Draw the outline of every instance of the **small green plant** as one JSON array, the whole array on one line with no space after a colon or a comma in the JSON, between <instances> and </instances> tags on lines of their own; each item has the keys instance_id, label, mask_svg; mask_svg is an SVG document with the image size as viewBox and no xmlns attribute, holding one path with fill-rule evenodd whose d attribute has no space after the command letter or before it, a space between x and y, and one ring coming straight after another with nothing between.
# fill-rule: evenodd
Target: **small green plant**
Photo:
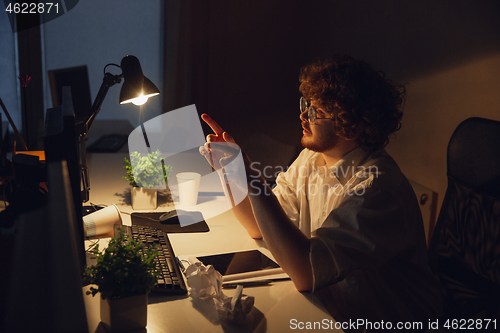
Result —
<instances>
[{"instance_id":1,"label":"small green plant","mask_svg":"<svg viewBox=\"0 0 500 333\"><path fill-rule=\"evenodd\" d=\"M124 167L128 175L121 177L129 181L131 186L136 187L140 186L141 187L150 189L157 188L163 188L168 180L173 167L164 165L163 161L160 156L161 152L159 150L150 153L146 156L141 156L140 152L130 152L130 162L126 157L124 161ZM135 177L134 174L134 169L135 171Z\"/></svg>"},{"instance_id":2,"label":"small green plant","mask_svg":"<svg viewBox=\"0 0 500 333\"><path fill-rule=\"evenodd\" d=\"M97 262L94 266L86 267L84 277L92 284L98 285L96 289L92 285L87 293L94 295L100 291L102 299L114 299L149 293L153 287L157 284L157 278L160 273L154 260L159 254L158 250L150 248L146 248L142 243L130 239L122 230L119 236L112 238L104 251L99 251L98 245L90 251L97 257Z\"/></svg>"}]
</instances>

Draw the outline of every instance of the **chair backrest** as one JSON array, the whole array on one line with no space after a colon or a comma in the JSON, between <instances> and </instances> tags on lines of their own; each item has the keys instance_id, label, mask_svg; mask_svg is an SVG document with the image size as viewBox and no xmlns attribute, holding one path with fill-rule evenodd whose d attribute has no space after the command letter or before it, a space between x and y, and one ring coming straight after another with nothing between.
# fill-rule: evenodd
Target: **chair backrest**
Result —
<instances>
[{"instance_id":1,"label":"chair backrest","mask_svg":"<svg viewBox=\"0 0 500 333\"><path fill-rule=\"evenodd\" d=\"M266 181L270 184L274 183L278 173L281 171L286 171L287 168L297 156L299 151L298 147L285 143L279 141L262 132L257 132L248 138L241 146L242 150L247 154L254 164L253 167L259 170Z\"/></svg>"},{"instance_id":2,"label":"chair backrest","mask_svg":"<svg viewBox=\"0 0 500 333\"><path fill-rule=\"evenodd\" d=\"M470 318L479 313L486 313L491 316L498 316L500 300L500 122L479 118L469 118L461 123L454 132L448 145L447 164L448 186L432 238L429 247L429 256L431 266L442 283L445 300L445 310L447 317L462 318Z\"/></svg>"},{"instance_id":3,"label":"chair backrest","mask_svg":"<svg viewBox=\"0 0 500 333\"><path fill-rule=\"evenodd\" d=\"M447 165L448 176L465 185L471 188L493 196L500 197L500 122L481 118L469 118L461 123L457 128L451 138L448 146Z\"/></svg>"}]
</instances>

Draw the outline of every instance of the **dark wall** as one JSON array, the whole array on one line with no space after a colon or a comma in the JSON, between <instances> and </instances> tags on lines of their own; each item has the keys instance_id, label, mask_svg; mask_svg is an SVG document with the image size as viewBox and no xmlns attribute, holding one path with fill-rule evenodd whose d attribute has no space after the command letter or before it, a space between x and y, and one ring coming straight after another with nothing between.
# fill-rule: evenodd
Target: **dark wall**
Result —
<instances>
[{"instance_id":1,"label":"dark wall","mask_svg":"<svg viewBox=\"0 0 500 333\"><path fill-rule=\"evenodd\" d=\"M209 113L238 139L244 140L254 131L266 132L282 140L299 144L300 130L298 115L298 74L301 67L314 59L338 53L352 54L366 60L395 80L404 83L496 52L500 49L500 4L495 1L433 1L429 0L413 1L388 0L384 1L310 1L300 0L294 1L277 0L248 2L226 1L208 1L191 19L191 28L196 32L197 44L204 43L194 56L197 93L203 101L198 104L200 111Z\"/></svg>"},{"instance_id":2,"label":"dark wall","mask_svg":"<svg viewBox=\"0 0 500 333\"><path fill-rule=\"evenodd\" d=\"M366 59L378 68L385 71L392 78L409 80L457 65L499 50L500 46L500 23L498 19L500 12L500 2L491 0L472 1L468 0L438 0L400 1L396 0L368 1L314 1L315 23L312 43L319 46L313 50L327 55L330 51L350 53Z\"/></svg>"},{"instance_id":3,"label":"dark wall","mask_svg":"<svg viewBox=\"0 0 500 333\"><path fill-rule=\"evenodd\" d=\"M197 107L199 111L209 113L229 132L237 139L244 140L254 131L266 132L284 140L299 144L300 134L298 103L298 71L308 61L306 43L309 27L303 24L306 1L280 1L232 2L209 1L208 11L208 28L202 24L202 20L193 19L194 28L204 34L208 41L205 55L194 54L195 71L194 75L198 91ZM195 65L206 61L206 67L200 68ZM204 86L200 88L198 80L206 82Z\"/></svg>"}]
</instances>

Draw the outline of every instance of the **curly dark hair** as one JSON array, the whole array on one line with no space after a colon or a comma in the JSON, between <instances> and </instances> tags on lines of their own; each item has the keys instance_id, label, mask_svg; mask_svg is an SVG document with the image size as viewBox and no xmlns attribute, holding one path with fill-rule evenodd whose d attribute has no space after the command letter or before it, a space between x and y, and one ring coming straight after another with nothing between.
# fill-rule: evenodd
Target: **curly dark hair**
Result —
<instances>
[{"instance_id":1,"label":"curly dark hair","mask_svg":"<svg viewBox=\"0 0 500 333\"><path fill-rule=\"evenodd\" d=\"M389 135L400 129L406 90L404 85L398 85L386 78L383 72L374 70L371 65L363 61L347 55L336 55L331 59L319 60L302 68L300 75L300 91L307 100L315 100L318 106L333 116L332 120L335 122L337 135L346 138L353 138L362 148L371 150L386 146L389 142Z\"/></svg>"}]
</instances>

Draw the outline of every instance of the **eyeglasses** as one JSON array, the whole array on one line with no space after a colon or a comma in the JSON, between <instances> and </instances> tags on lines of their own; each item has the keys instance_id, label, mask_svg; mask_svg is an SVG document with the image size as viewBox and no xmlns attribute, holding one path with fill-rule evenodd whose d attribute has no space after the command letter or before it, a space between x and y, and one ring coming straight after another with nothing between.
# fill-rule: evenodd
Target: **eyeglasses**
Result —
<instances>
[{"instance_id":1,"label":"eyeglasses","mask_svg":"<svg viewBox=\"0 0 500 333\"><path fill-rule=\"evenodd\" d=\"M303 97L301 97L300 100L300 112L301 114L306 111L308 111L308 120L310 124L314 124L317 119L333 119L331 118L325 118L317 117L317 112L315 108Z\"/></svg>"}]
</instances>

